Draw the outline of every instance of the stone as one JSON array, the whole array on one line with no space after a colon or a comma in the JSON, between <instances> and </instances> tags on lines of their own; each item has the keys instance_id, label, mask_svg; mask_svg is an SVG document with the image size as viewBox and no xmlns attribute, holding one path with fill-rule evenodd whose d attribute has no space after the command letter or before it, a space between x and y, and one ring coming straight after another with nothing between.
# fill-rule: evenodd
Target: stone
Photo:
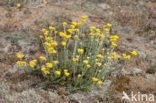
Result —
<instances>
[{"instance_id":1,"label":"stone","mask_svg":"<svg viewBox=\"0 0 156 103\"><path fill-rule=\"evenodd\" d=\"M98 7L102 8L104 10L109 9L111 7L107 4L105 3L101 3L97 5L99 6Z\"/></svg>"}]
</instances>

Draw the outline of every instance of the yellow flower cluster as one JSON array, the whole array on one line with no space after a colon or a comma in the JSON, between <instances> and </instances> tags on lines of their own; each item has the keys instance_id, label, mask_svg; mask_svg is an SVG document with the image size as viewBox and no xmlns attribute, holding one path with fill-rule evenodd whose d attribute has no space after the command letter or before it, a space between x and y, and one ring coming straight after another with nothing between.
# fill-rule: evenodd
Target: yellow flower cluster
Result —
<instances>
[{"instance_id":1,"label":"yellow flower cluster","mask_svg":"<svg viewBox=\"0 0 156 103\"><path fill-rule=\"evenodd\" d=\"M53 66L53 64L48 62L47 64L46 62L46 67L48 68L52 68Z\"/></svg>"},{"instance_id":2,"label":"yellow flower cluster","mask_svg":"<svg viewBox=\"0 0 156 103\"><path fill-rule=\"evenodd\" d=\"M19 67L21 67L26 66L26 62L24 61L18 61L15 63L17 63Z\"/></svg>"},{"instance_id":3,"label":"yellow flower cluster","mask_svg":"<svg viewBox=\"0 0 156 103\"><path fill-rule=\"evenodd\" d=\"M101 67L102 63L98 62L95 63L100 67Z\"/></svg>"},{"instance_id":4,"label":"yellow flower cluster","mask_svg":"<svg viewBox=\"0 0 156 103\"><path fill-rule=\"evenodd\" d=\"M122 54L125 60L126 59L130 59L131 57L131 55L128 55L124 53L125 54Z\"/></svg>"},{"instance_id":5,"label":"yellow flower cluster","mask_svg":"<svg viewBox=\"0 0 156 103\"><path fill-rule=\"evenodd\" d=\"M136 51L132 51L131 54L136 55L137 55L137 52Z\"/></svg>"},{"instance_id":6,"label":"yellow flower cluster","mask_svg":"<svg viewBox=\"0 0 156 103\"><path fill-rule=\"evenodd\" d=\"M117 47L115 46L119 46L113 41L116 41L120 38L116 35L113 35L109 37L109 39L111 42L112 46Z\"/></svg>"},{"instance_id":7,"label":"yellow flower cluster","mask_svg":"<svg viewBox=\"0 0 156 103\"><path fill-rule=\"evenodd\" d=\"M32 69L33 68L36 66L37 60L35 59L31 61L30 60L29 65Z\"/></svg>"},{"instance_id":8,"label":"yellow flower cluster","mask_svg":"<svg viewBox=\"0 0 156 103\"><path fill-rule=\"evenodd\" d=\"M116 35L113 35L109 37L110 41L118 41L116 40L120 38Z\"/></svg>"},{"instance_id":9,"label":"yellow flower cluster","mask_svg":"<svg viewBox=\"0 0 156 103\"><path fill-rule=\"evenodd\" d=\"M102 84L102 80L101 82L98 78L95 77L92 77L93 82L97 82L97 84L101 85Z\"/></svg>"},{"instance_id":10,"label":"yellow flower cluster","mask_svg":"<svg viewBox=\"0 0 156 103\"><path fill-rule=\"evenodd\" d=\"M41 70L45 75L50 74L49 69L50 68L42 67Z\"/></svg>"},{"instance_id":11,"label":"yellow flower cluster","mask_svg":"<svg viewBox=\"0 0 156 103\"><path fill-rule=\"evenodd\" d=\"M64 74L68 77L70 74L67 69L64 69Z\"/></svg>"},{"instance_id":12,"label":"yellow flower cluster","mask_svg":"<svg viewBox=\"0 0 156 103\"><path fill-rule=\"evenodd\" d=\"M119 59L120 57L120 55L118 55L114 52L112 55L115 60Z\"/></svg>"},{"instance_id":13,"label":"yellow flower cluster","mask_svg":"<svg viewBox=\"0 0 156 103\"><path fill-rule=\"evenodd\" d=\"M17 54L17 58L22 59L24 56L25 55Z\"/></svg>"},{"instance_id":14,"label":"yellow flower cluster","mask_svg":"<svg viewBox=\"0 0 156 103\"><path fill-rule=\"evenodd\" d=\"M16 62L16 63L19 67L23 67L26 66L27 62L26 64L26 61L24 61L21 59L25 56L22 54L17 54L17 58L21 60Z\"/></svg>"}]
</instances>

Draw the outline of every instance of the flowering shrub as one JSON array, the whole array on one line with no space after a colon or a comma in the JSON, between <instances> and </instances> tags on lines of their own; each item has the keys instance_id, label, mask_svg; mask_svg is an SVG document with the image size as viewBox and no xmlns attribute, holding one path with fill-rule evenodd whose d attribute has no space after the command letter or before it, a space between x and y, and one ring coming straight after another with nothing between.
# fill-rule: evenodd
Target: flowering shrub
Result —
<instances>
[{"instance_id":1,"label":"flowering shrub","mask_svg":"<svg viewBox=\"0 0 156 103\"><path fill-rule=\"evenodd\" d=\"M109 34L109 30L112 25L113 24L106 24L102 29L96 28L98 27L92 26L90 28L90 33L86 34L85 35L85 30L83 30L83 25L86 21L87 16L82 16L82 20L79 22L72 22L70 25L63 21L63 25L64 29L62 32L58 32L55 27L49 26L49 28L47 29L42 29L44 35L40 35L40 38L44 47L45 55L30 61L27 63L21 59L25 56L17 53L17 56L20 60L16 63L20 66L18 67L23 67L27 71L36 72L36 71L40 73L46 78L54 83L60 84L63 85L67 85L67 87L73 91L82 90L88 90L93 85L102 85L107 76L107 72L108 74L112 69L112 62L118 61L119 58L128 59L132 58L130 54L134 55L138 55L136 51L133 51L128 54L123 54L123 56L118 55L115 51L114 53L114 48L118 46L118 45L116 41L120 38L116 35L111 35Z\"/></svg>"}]
</instances>

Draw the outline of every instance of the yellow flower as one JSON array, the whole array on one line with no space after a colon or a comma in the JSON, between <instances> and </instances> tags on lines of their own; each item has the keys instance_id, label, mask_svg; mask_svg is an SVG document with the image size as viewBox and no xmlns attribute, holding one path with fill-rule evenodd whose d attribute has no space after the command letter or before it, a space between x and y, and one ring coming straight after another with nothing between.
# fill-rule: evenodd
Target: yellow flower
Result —
<instances>
[{"instance_id":1,"label":"yellow flower","mask_svg":"<svg viewBox=\"0 0 156 103\"><path fill-rule=\"evenodd\" d=\"M109 23L108 24L107 22L107 26L110 27L113 25Z\"/></svg>"},{"instance_id":2,"label":"yellow flower","mask_svg":"<svg viewBox=\"0 0 156 103\"><path fill-rule=\"evenodd\" d=\"M59 71L55 71L55 75L56 73L58 76L62 73Z\"/></svg>"},{"instance_id":3,"label":"yellow flower","mask_svg":"<svg viewBox=\"0 0 156 103\"><path fill-rule=\"evenodd\" d=\"M17 7L21 7L21 4L19 3L17 3Z\"/></svg>"},{"instance_id":4,"label":"yellow flower","mask_svg":"<svg viewBox=\"0 0 156 103\"><path fill-rule=\"evenodd\" d=\"M82 23L87 21L84 19L81 20Z\"/></svg>"},{"instance_id":5,"label":"yellow flower","mask_svg":"<svg viewBox=\"0 0 156 103\"><path fill-rule=\"evenodd\" d=\"M97 57L99 58L103 58L103 55L102 54L98 54Z\"/></svg>"},{"instance_id":6,"label":"yellow flower","mask_svg":"<svg viewBox=\"0 0 156 103\"><path fill-rule=\"evenodd\" d=\"M100 79L93 77L92 77L92 79L95 83L96 82Z\"/></svg>"},{"instance_id":7,"label":"yellow flower","mask_svg":"<svg viewBox=\"0 0 156 103\"><path fill-rule=\"evenodd\" d=\"M112 42L112 46L116 46L114 47L118 46L116 43Z\"/></svg>"},{"instance_id":8,"label":"yellow flower","mask_svg":"<svg viewBox=\"0 0 156 103\"><path fill-rule=\"evenodd\" d=\"M71 23L75 26L77 26L77 22L73 22Z\"/></svg>"},{"instance_id":9,"label":"yellow flower","mask_svg":"<svg viewBox=\"0 0 156 103\"><path fill-rule=\"evenodd\" d=\"M99 34L100 33L100 29L97 28L96 30Z\"/></svg>"},{"instance_id":10,"label":"yellow flower","mask_svg":"<svg viewBox=\"0 0 156 103\"><path fill-rule=\"evenodd\" d=\"M83 62L84 64L88 64L88 60L84 60Z\"/></svg>"},{"instance_id":11,"label":"yellow flower","mask_svg":"<svg viewBox=\"0 0 156 103\"><path fill-rule=\"evenodd\" d=\"M58 31L54 31L54 32L56 35Z\"/></svg>"},{"instance_id":12,"label":"yellow flower","mask_svg":"<svg viewBox=\"0 0 156 103\"><path fill-rule=\"evenodd\" d=\"M47 4L47 0L45 0L44 3Z\"/></svg>"},{"instance_id":13,"label":"yellow flower","mask_svg":"<svg viewBox=\"0 0 156 103\"><path fill-rule=\"evenodd\" d=\"M64 41L61 42L62 46L66 46L66 42Z\"/></svg>"},{"instance_id":14,"label":"yellow flower","mask_svg":"<svg viewBox=\"0 0 156 103\"><path fill-rule=\"evenodd\" d=\"M102 81L98 81L98 84L101 85L102 83Z\"/></svg>"},{"instance_id":15,"label":"yellow flower","mask_svg":"<svg viewBox=\"0 0 156 103\"><path fill-rule=\"evenodd\" d=\"M99 74L101 71L102 70L99 70Z\"/></svg>"},{"instance_id":16,"label":"yellow flower","mask_svg":"<svg viewBox=\"0 0 156 103\"><path fill-rule=\"evenodd\" d=\"M73 30L75 27L75 25L70 25L70 26Z\"/></svg>"},{"instance_id":17,"label":"yellow flower","mask_svg":"<svg viewBox=\"0 0 156 103\"><path fill-rule=\"evenodd\" d=\"M65 71L65 75L68 76L71 74L67 72L66 73Z\"/></svg>"},{"instance_id":18,"label":"yellow flower","mask_svg":"<svg viewBox=\"0 0 156 103\"><path fill-rule=\"evenodd\" d=\"M91 26L90 29L95 30L96 30L96 27L95 26Z\"/></svg>"},{"instance_id":19,"label":"yellow flower","mask_svg":"<svg viewBox=\"0 0 156 103\"><path fill-rule=\"evenodd\" d=\"M105 54L109 55L111 53L108 52Z\"/></svg>"},{"instance_id":20,"label":"yellow flower","mask_svg":"<svg viewBox=\"0 0 156 103\"><path fill-rule=\"evenodd\" d=\"M73 29L68 29L67 31L70 33L74 32L73 31Z\"/></svg>"},{"instance_id":21,"label":"yellow flower","mask_svg":"<svg viewBox=\"0 0 156 103\"><path fill-rule=\"evenodd\" d=\"M109 60L113 59L113 56L109 56L107 57Z\"/></svg>"},{"instance_id":22,"label":"yellow flower","mask_svg":"<svg viewBox=\"0 0 156 103\"><path fill-rule=\"evenodd\" d=\"M44 45L46 45L50 47L52 45L50 43L46 42L44 42Z\"/></svg>"},{"instance_id":23,"label":"yellow flower","mask_svg":"<svg viewBox=\"0 0 156 103\"><path fill-rule=\"evenodd\" d=\"M81 74L78 74L77 77L80 78L81 76Z\"/></svg>"},{"instance_id":24,"label":"yellow flower","mask_svg":"<svg viewBox=\"0 0 156 103\"><path fill-rule=\"evenodd\" d=\"M36 63L38 61L36 59L32 60L32 61Z\"/></svg>"},{"instance_id":25,"label":"yellow flower","mask_svg":"<svg viewBox=\"0 0 156 103\"><path fill-rule=\"evenodd\" d=\"M29 62L29 66L33 68L36 66L36 62L37 61L33 60Z\"/></svg>"},{"instance_id":26,"label":"yellow flower","mask_svg":"<svg viewBox=\"0 0 156 103\"><path fill-rule=\"evenodd\" d=\"M57 41L53 41L51 44L51 46L57 46L57 44L58 46Z\"/></svg>"},{"instance_id":27,"label":"yellow flower","mask_svg":"<svg viewBox=\"0 0 156 103\"><path fill-rule=\"evenodd\" d=\"M64 72L68 72L68 70L66 69L64 69Z\"/></svg>"},{"instance_id":28,"label":"yellow flower","mask_svg":"<svg viewBox=\"0 0 156 103\"><path fill-rule=\"evenodd\" d=\"M51 63L46 63L47 68L52 68L53 66L53 64Z\"/></svg>"},{"instance_id":29,"label":"yellow flower","mask_svg":"<svg viewBox=\"0 0 156 103\"><path fill-rule=\"evenodd\" d=\"M83 54L84 50L85 49L78 49L78 53L81 54Z\"/></svg>"},{"instance_id":30,"label":"yellow flower","mask_svg":"<svg viewBox=\"0 0 156 103\"><path fill-rule=\"evenodd\" d=\"M100 50L104 51L106 49L103 48Z\"/></svg>"},{"instance_id":31,"label":"yellow flower","mask_svg":"<svg viewBox=\"0 0 156 103\"><path fill-rule=\"evenodd\" d=\"M67 39L71 38L71 35L66 35L65 38Z\"/></svg>"},{"instance_id":32,"label":"yellow flower","mask_svg":"<svg viewBox=\"0 0 156 103\"><path fill-rule=\"evenodd\" d=\"M61 37L65 37L66 35L66 33L62 32L59 33L59 34Z\"/></svg>"},{"instance_id":33,"label":"yellow flower","mask_svg":"<svg viewBox=\"0 0 156 103\"><path fill-rule=\"evenodd\" d=\"M122 54L125 60L126 59L130 59L132 57L130 55L126 55L125 53L123 54Z\"/></svg>"},{"instance_id":34,"label":"yellow flower","mask_svg":"<svg viewBox=\"0 0 156 103\"><path fill-rule=\"evenodd\" d=\"M115 55L114 58L115 60L120 58L120 55Z\"/></svg>"},{"instance_id":35,"label":"yellow flower","mask_svg":"<svg viewBox=\"0 0 156 103\"><path fill-rule=\"evenodd\" d=\"M103 63L97 62L95 63L100 67L102 64Z\"/></svg>"},{"instance_id":36,"label":"yellow flower","mask_svg":"<svg viewBox=\"0 0 156 103\"><path fill-rule=\"evenodd\" d=\"M40 34L40 38L43 38L42 34L41 36Z\"/></svg>"},{"instance_id":37,"label":"yellow flower","mask_svg":"<svg viewBox=\"0 0 156 103\"><path fill-rule=\"evenodd\" d=\"M67 22L64 22L62 23L64 27L65 26L67 25Z\"/></svg>"},{"instance_id":38,"label":"yellow flower","mask_svg":"<svg viewBox=\"0 0 156 103\"><path fill-rule=\"evenodd\" d=\"M49 28L51 31L53 27L51 26L49 26Z\"/></svg>"},{"instance_id":39,"label":"yellow flower","mask_svg":"<svg viewBox=\"0 0 156 103\"><path fill-rule=\"evenodd\" d=\"M90 68L92 66L88 64L87 67Z\"/></svg>"},{"instance_id":40,"label":"yellow flower","mask_svg":"<svg viewBox=\"0 0 156 103\"><path fill-rule=\"evenodd\" d=\"M130 59L131 57L132 56L128 55L123 58L127 59Z\"/></svg>"},{"instance_id":41,"label":"yellow flower","mask_svg":"<svg viewBox=\"0 0 156 103\"><path fill-rule=\"evenodd\" d=\"M110 41L115 41L120 38L116 35L113 35L109 37Z\"/></svg>"},{"instance_id":42,"label":"yellow flower","mask_svg":"<svg viewBox=\"0 0 156 103\"><path fill-rule=\"evenodd\" d=\"M97 35L94 33L89 33L90 37L91 36Z\"/></svg>"},{"instance_id":43,"label":"yellow flower","mask_svg":"<svg viewBox=\"0 0 156 103\"><path fill-rule=\"evenodd\" d=\"M109 33L109 29L107 28L106 28L102 31L105 33Z\"/></svg>"},{"instance_id":44,"label":"yellow flower","mask_svg":"<svg viewBox=\"0 0 156 103\"><path fill-rule=\"evenodd\" d=\"M50 37L46 37L45 40L52 40L54 38Z\"/></svg>"},{"instance_id":45,"label":"yellow flower","mask_svg":"<svg viewBox=\"0 0 156 103\"><path fill-rule=\"evenodd\" d=\"M49 52L50 52L55 48L51 47L48 47L47 50Z\"/></svg>"},{"instance_id":46,"label":"yellow flower","mask_svg":"<svg viewBox=\"0 0 156 103\"><path fill-rule=\"evenodd\" d=\"M44 28L42 28L42 31L45 32L47 30Z\"/></svg>"},{"instance_id":47,"label":"yellow flower","mask_svg":"<svg viewBox=\"0 0 156 103\"><path fill-rule=\"evenodd\" d=\"M81 26L83 23L83 22L81 22L77 24L79 25L77 26Z\"/></svg>"},{"instance_id":48,"label":"yellow flower","mask_svg":"<svg viewBox=\"0 0 156 103\"><path fill-rule=\"evenodd\" d=\"M58 64L58 61L56 60L53 61L54 64Z\"/></svg>"},{"instance_id":49,"label":"yellow flower","mask_svg":"<svg viewBox=\"0 0 156 103\"><path fill-rule=\"evenodd\" d=\"M100 35L101 38L99 39L104 39L106 37L104 35Z\"/></svg>"},{"instance_id":50,"label":"yellow flower","mask_svg":"<svg viewBox=\"0 0 156 103\"><path fill-rule=\"evenodd\" d=\"M121 55L126 56L126 54L124 53Z\"/></svg>"},{"instance_id":51,"label":"yellow flower","mask_svg":"<svg viewBox=\"0 0 156 103\"><path fill-rule=\"evenodd\" d=\"M55 30L57 28L50 26L49 27L50 30Z\"/></svg>"},{"instance_id":52,"label":"yellow flower","mask_svg":"<svg viewBox=\"0 0 156 103\"><path fill-rule=\"evenodd\" d=\"M73 58L74 63L75 62L79 60L77 58Z\"/></svg>"},{"instance_id":53,"label":"yellow flower","mask_svg":"<svg viewBox=\"0 0 156 103\"><path fill-rule=\"evenodd\" d=\"M79 29L75 29L75 31L79 31Z\"/></svg>"},{"instance_id":54,"label":"yellow flower","mask_svg":"<svg viewBox=\"0 0 156 103\"><path fill-rule=\"evenodd\" d=\"M43 61L45 61L47 59L43 56L38 57Z\"/></svg>"},{"instance_id":55,"label":"yellow flower","mask_svg":"<svg viewBox=\"0 0 156 103\"><path fill-rule=\"evenodd\" d=\"M107 28L107 25L104 25L103 28Z\"/></svg>"},{"instance_id":56,"label":"yellow flower","mask_svg":"<svg viewBox=\"0 0 156 103\"><path fill-rule=\"evenodd\" d=\"M25 55L17 54L17 58L22 59L24 56Z\"/></svg>"},{"instance_id":57,"label":"yellow flower","mask_svg":"<svg viewBox=\"0 0 156 103\"><path fill-rule=\"evenodd\" d=\"M82 19L86 19L88 17L86 16L81 16Z\"/></svg>"},{"instance_id":58,"label":"yellow flower","mask_svg":"<svg viewBox=\"0 0 156 103\"><path fill-rule=\"evenodd\" d=\"M54 49L51 50L53 51L49 52L52 54L56 54L58 52Z\"/></svg>"},{"instance_id":59,"label":"yellow flower","mask_svg":"<svg viewBox=\"0 0 156 103\"><path fill-rule=\"evenodd\" d=\"M137 55L137 52L136 51L132 51L131 54L136 55Z\"/></svg>"},{"instance_id":60,"label":"yellow flower","mask_svg":"<svg viewBox=\"0 0 156 103\"><path fill-rule=\"evenodd\" d=\"M44 34L44 35L48 35L49 31L45 31Z\"/></svg>"},{"instance_id":61,"label":"yellow flower","mask_svg":"<svg viewBox=\"0 0 156 103\"><path fill-rule=\"evenodd\" d=\"M116 59L115 60L120 58L120 55L117 55L115 52L112 54L112 58Z\"/></svg>"},{"instance_id":62,"label":"yellow flower","mask_svg":"<svg viewBox=\"0 0 156 103\"><path fill-rule=\"evenodd\" d=\"M22 67L26 65L26 62L24 61L18 61L16 62L20 68L21 67Z\"/></svg>"},{"instance_id":63,"label":"yellow flower","mask_svg":"<svg viewBox=\"0 0 156 103\"><path fill-rule=\"evenodd\" d=\"M42 67L41 70L45 75L50 74L49 69L50 68Z\"/></svg>"},{"instance_id":64,"label":"yellow flower","mask_svg":"<svg viewBox=\"0 0 156 103\"><path fill-rule=\"evenodd\" d=\"M77 36L79 35L75 35L75 38L79 37Z\"/></svg>"}]
</instances>

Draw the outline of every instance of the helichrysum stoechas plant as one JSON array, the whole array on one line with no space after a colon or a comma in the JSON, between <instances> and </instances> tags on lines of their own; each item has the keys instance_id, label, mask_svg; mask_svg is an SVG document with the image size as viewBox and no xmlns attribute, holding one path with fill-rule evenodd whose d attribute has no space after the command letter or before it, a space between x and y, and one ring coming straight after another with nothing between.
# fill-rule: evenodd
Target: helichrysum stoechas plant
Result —
<instances>
[{"instance_id":1,"label":"helichrysum stoechas plant","mask_svg":"<svg viewBox=\"0 0 156 103\"><path fill-rule=\"evenodd\" d=\"M103 84L105 79L106 79L106 75L111 69L112 62L116 61L120 58L126 59L130 59L131 55L130 54L134 55L138 55L136 51L133 51L128 54L122 54L121 56L114 52L114 48L118 46L117 41L120 38L116 35L111 35L109 34L109 30L112 25L113 24L106 24L102 29L96 28L98 27L92 26L90 27L90 31L88 34L84 34L85 30L83 30L83 25L86 21L87 16L82 16L82 18L80 22L71 22L73 23L69 24L66 22L61 23L63 24L64 30L62 31L57 31L55 27L51 26L50 25L48 29L43 28L42 30L43 34L39 36L41 40L42 41L45 52L45 56L41 56L37 58L32 60L27 63L21 59L25 56L17 53L17 56L20 60L16 63L21 67L27 67L26 70L29 70L33 72L37 71L41 73L46 78L54 83L58 83L63 85L67 85L67 87L73 91L82 90L88 90L93 85L99 85L99 86Z\"/></svg>"}]
</instances>

